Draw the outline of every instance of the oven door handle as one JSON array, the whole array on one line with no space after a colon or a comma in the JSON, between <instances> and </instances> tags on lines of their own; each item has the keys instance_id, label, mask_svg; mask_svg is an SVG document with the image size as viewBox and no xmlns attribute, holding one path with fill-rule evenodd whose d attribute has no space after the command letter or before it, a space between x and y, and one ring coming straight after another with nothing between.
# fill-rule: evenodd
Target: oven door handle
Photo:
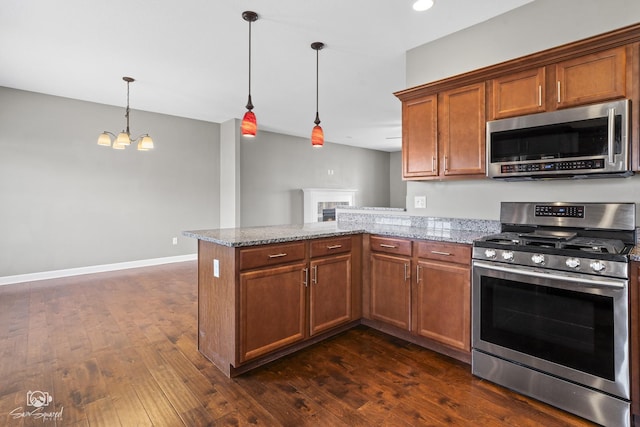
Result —
<instances>
[{"instance_id":1,"label":"oven door handle","mask_svg":"<svg viewBox=\"0 0 640 427\"><path fill-rule=\"evenodd\" d=\"M486 263L479 261L474 261L473 266L503 272L540 278L560 280L569 282L593 285L610 288L621 289L625 288L626 284L618 281L610 280L604 280L600 278L586 277L576 277L544 272L541 272L524 269L516 269L512 267L504 267Z\"/></svg>"}]
</instances>

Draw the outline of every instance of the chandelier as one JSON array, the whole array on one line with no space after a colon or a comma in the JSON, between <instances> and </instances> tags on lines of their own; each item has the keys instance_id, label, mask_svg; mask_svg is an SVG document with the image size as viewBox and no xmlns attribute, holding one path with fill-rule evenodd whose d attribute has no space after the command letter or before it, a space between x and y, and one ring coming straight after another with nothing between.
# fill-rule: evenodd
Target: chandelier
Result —
<instances>
[{"instance_id":1,"label":"chandelier","mask_svg":"<svg viewBox=\"0 0 640 427\"><path fill-rule=\"evenodd\" d=\"M137 142L137 149L140 151L147 151L154 148L153 140L149 134L145 134L135 138L131 138L129 123L130 110L129 105L129 84L135 81L132 77L121 77L127 84L127 103L125 115L126 121L126 129L121 131L117 136L111 132L105 131L98 137L98 145L105 146L112 146L113 149L123 150L134 142Z\"/></svg>"}]
</instances>

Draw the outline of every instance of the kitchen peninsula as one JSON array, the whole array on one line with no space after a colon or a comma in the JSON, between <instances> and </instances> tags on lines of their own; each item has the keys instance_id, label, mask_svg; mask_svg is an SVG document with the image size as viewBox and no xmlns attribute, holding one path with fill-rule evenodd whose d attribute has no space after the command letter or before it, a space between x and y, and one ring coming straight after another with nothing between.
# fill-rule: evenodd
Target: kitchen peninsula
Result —
<instances>
[{"instance_id":1,"label":"kitchen peninsula","mask_svg":"<svg viewBox=\"0 0 640 427\"><path fill-rule=\"evenodd\" d=\"M345 209L338 214L338 221L295 225L185 231L184 236L198 239L198 350L228 376L235 376L332 336L361 323L469 362L469 283L470 243L480 236L494 232L498 225L493 221L483 221L410 216L403 212ZM419 309L429 305L428 313Z\"/></svg>"}]
</instances>

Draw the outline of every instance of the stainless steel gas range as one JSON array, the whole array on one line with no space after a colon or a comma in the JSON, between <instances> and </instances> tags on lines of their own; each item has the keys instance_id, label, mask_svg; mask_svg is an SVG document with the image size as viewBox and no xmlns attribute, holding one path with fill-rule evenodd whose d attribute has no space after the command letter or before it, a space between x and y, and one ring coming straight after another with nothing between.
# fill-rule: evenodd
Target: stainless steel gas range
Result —
<instances>
[{"instance_id":1,"label":"stainless steel gas range","mask_svg":"<svg viewBox=\"0 0 640 427\"><path fill-rule=\"evenodd\" d=\"M473 244L472 291L472 370L475 375L548 403L605 426L630 426L629 323L629 254L636 240L635 203L501 203L501 233L482 238Z\"/></svg>"}]
</instances>

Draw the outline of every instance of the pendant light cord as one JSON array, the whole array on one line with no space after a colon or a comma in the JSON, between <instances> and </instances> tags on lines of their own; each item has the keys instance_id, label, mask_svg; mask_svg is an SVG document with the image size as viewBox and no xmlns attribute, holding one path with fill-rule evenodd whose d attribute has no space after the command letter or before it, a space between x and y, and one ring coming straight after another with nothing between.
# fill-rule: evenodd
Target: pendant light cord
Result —
<instances>
[{"instance_id":1,"label":"pendant light cord","mask_svg":"<svg viewBox=\"0 0 640 427\"><path fill-rule=\"evenodd\" d=\"M249 47L248 52L249 50L248 67L248 101L246 107L250 112L254 107L252 103L251 94L251 49L252 39L251 34L252 22L250 19L249 24Z\"/></svg>"},{"instance_id":2,"label":"pendant light cord","mask_svg":"<svg viewBox=\"0 0 640 427\"><path fill-rule=\"evenodd\" d=\"M320 124L319 113L318 114L319 108L318 109L319 103L319 49L316 49L316 117L314 122L317 126L318 125Z\"/></svg>"}]
</instances>

